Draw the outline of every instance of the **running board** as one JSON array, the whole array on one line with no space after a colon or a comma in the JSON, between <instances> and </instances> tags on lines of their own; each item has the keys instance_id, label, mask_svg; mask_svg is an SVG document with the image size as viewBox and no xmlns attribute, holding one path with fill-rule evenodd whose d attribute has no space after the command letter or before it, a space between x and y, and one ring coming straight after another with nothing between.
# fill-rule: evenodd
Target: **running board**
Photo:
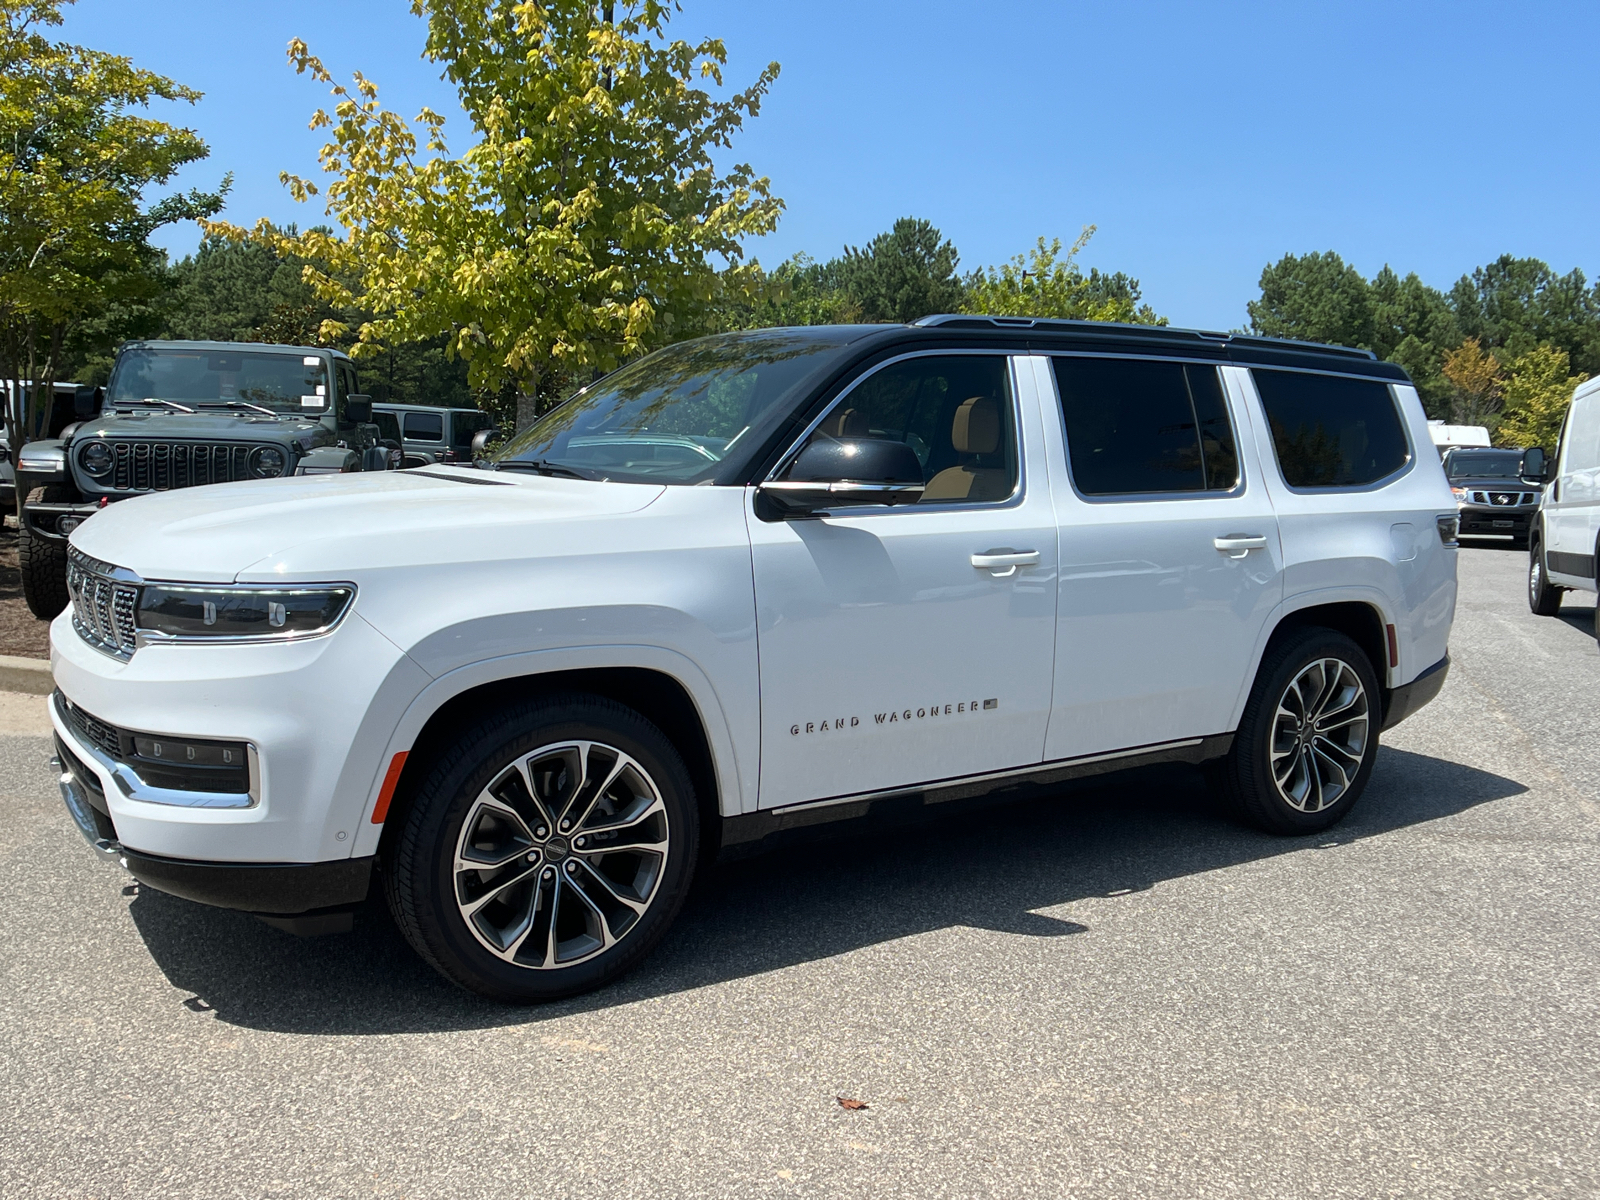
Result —
<instances>
[{"instance_id":1,"label":"running board","mask_svg":"<svg viewBox=\"0 0 1600 1200\"><path fill-rule=\"evenodd\" d=\"M1198 764L1225 757L1235 736L1230 733L1131 748L1114 752L1055 761L1002 771L929 782L910 787L831 797L723 819L721 844L724 848L746 846L784 832L840 822L912 817L938 805L961 801L986 802L1002 799L1023 800L1038 790L1083 778L1164 763Z\"/></svg>"}]
</instances>

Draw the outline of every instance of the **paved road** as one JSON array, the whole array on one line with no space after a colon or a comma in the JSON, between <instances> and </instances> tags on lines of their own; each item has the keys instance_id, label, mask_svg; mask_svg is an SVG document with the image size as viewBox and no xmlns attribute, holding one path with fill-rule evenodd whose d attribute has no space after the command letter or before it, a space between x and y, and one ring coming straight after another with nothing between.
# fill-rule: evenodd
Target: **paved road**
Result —
<instances>
[{"instance_id":1,"label":"paved road","mask_svg":"<svg viewBox=\"0 0 1600 1200\"><path fill-rule=\"evenodd\" d=\"M417 963L378 913L350 935L304 943L243 918L138 889L90 856L58 807L41 737L0 737L0 1113L0 1196L533 1196L1165 1197L1592 1196L1600 1193L1600 812L1599 665L1590 607L1534 619L1521 598L1521 555L1468 551L1450 685L1437 703L1390 735L1361 808L1330 837L1281 841L1233 826L1208 805L1192 772L1165 769L992 814L980 824L793 851L719 869L665 946L632 978L600 995L535 1011L500 1009L449 988ZM839 1095L866 1100L866 1111L843 1111Z\"/></svg>"}]
</instances>

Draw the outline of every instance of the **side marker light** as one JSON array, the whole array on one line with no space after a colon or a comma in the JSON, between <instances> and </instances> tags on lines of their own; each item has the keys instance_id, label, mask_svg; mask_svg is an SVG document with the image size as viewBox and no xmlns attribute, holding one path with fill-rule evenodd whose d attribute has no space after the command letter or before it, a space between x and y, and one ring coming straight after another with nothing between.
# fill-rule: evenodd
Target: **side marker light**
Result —
<instances>
[{"instance_id":1,"label":"side marker light","mask_svg":"<svg viewBox=\"0 0 1600 1200\"><path fill-rule=\"evenodd\" d=\"M372 824L380 825L384 823L408 754L406 750L395 754L387 770L371 819Z\"/></svg>"}]
</instances>

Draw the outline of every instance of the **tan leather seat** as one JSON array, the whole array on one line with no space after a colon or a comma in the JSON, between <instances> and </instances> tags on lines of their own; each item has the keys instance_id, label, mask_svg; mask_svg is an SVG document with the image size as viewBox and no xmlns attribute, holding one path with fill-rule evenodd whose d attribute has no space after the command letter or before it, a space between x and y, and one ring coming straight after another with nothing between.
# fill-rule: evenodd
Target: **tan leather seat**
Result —
<instances>
[{"instance_id":1,"label":"tan leather seat","mask_svg":"<svg viewBox=\"0 0 1600 1200\"><path fill-rule=\"evenodd\" d=\"M830 414L818 428L818 432L836 438L853 438L870 436L870 430L866 416L853 408L847 408Z\"/></svg>"},{"instance_id":2,"label":"tan leather seat","mask_svg":"<svg viewBox=\"0 0 1600 1200\"><path fill-rule=\"evenodd\" d=\"M942 470L929 481L923 493L923 501L939 500L996 501L1006 498L1011 490L1006 469L984 461L986 456L996 455L1000 447L1001 425L999 404L991 397L980 396L967 399L957 409L952 426L952 445L958 454L970 456L970 460Z\"/></svg>"}]
</instances>

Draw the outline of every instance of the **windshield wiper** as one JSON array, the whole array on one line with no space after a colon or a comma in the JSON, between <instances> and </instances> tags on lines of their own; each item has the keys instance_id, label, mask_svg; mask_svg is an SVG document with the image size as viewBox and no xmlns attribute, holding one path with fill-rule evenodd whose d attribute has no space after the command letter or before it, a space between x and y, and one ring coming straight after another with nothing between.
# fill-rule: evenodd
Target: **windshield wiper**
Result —
<instances>
[{"instance_id":1,"label":"windshield wiper","mask_svg":"<svg viewBox=\"0 0 1600 1200\"><path fill-rule=\"evenodd\" d=\"M533 460L503 460L494 464L497 470L503 469L526 470L530 472L544 475L565 477L589 481L603 481L603 476L554 463L544 459Z\"/></svg>"},{"instance_id":2,"label":"windshield wiper","mask_svg":"<svg viewBox=\"0 0 1600 1200\"><path fill-rule=\"evenodd\" d=\"M143 405L161 405L183 413L192 414L197 410L173 401L155 398L144 398L136 402Z\"/></svg>"},{"instance_id":3,"label":"windshield wiper","mask_svg":"<svg viewBox=\"0 0 1600 1200\"><path fill-rule=\"evenodd\" d=\"M234 400L227 401L203 402L204 407L222 406L232 409L245 409L260 413L277 418L280 414L268 408L246 402Z\"/></svg>"}]
</instances>

